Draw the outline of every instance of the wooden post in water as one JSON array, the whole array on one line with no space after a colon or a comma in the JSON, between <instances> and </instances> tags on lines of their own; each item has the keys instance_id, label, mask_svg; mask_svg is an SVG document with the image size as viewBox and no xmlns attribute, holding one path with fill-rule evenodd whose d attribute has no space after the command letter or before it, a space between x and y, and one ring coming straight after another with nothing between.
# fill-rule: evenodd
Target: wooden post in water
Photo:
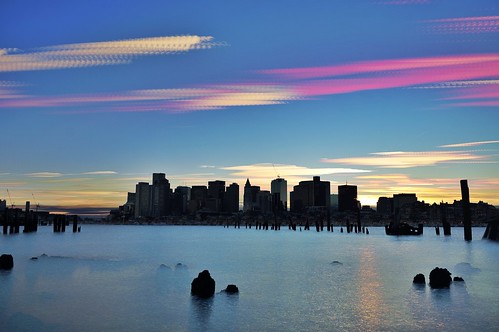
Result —
<instances>
[{"instance_id":1,"label":"wooden post in water","mask_svg":"<svg viewBox=\"0 0 499 332\"><path fill-rule=\"evenodd\" d=\"M79 216L75 215L71 217L73 217L73 233L76 233L78 228L77 225L77 221L78 217Z\"/></svg>"},{"instance_id":2,"label":"wooden post in water","mask_svg":"<svg viewBox=\"0 0 499 332\"><path fill-rule=\"evenodd\" d=\"M469 190L467 180L461 180L460 182L462 198L463 217L464 227L464 237L465 241L471 241L472 239L471 218L470 205Z\"/></svg>"}]
</instances>

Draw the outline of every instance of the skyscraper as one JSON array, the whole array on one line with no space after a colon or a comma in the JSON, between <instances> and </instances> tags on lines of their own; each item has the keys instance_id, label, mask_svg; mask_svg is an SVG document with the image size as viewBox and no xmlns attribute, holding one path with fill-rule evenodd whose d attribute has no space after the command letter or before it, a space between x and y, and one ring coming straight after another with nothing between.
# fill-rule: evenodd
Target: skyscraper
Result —
<instances>
[{"instance_id":1,"label":"skyscraper","mask_svg":"<svg viewBox=\"0 0 499 332\"><path fill-rule=\"evenodd\" d=\"M357 211L359 210L357 198L357 186L347 185L339 185L338 188L338 212L353 211Z\"/></svg>"},{"instance_id":2,"label":"skyscraper","mask_svg":"<svg viewBox=\"0 0 499 332\"><path fill-rule=\"evenodd\" d=\"M154 217L160 217L165 216L170 214L170 207L171 193L170 184L166 177L165 173L153 173L153 180L151 188L151 215Z\"/></svg>"},{"instance_id":3,"label":"skyscraper","mask_svg":"<svg viewBox=\"0 0 499 332\"><path fill-rule=\"evenodd\" d=\"M329 209L330 205L330 181L320 181L320 176L314 176L312 181L302 181L296 186L294 186L294 190L291 192L290 197L291 204L290 209L293 212L305 212L308 208L315 207L323 207Z\"/></svg>"},{"instance_id":4,"label":"skyscraper","mask_svg":"<svg viewBox=\"0 0 499 332\"><path fill-rule=\"evenodd\" d=\"M236 183L232 183L232 184L228 186L224 196L223 207L225 212L234 213L239 211L239 185Z\"/></svg>"},{"instance_id":5,"label":"skyscraper","mask_svg":"<svg viewBox=\"0 0 499 332\"><path fill-rule=\"evenodd\" d=\"M285 211L287 210L287 182L285 179L278 177L271 182L271 194L274 200L278 198L279 202L275 201L273 202L274 207L278 210Z\"/></svg>"},{"instance_id":6,"label":"skyscraper","mask_svg":"<svg viewBox=\"0 0 499 332\"><path fill-rule=\"evenodd\" d=\"M149 183L145 182L139 182L136 186L135 209L135 217L150 217L150 188Z\"/></svg>"}]
</instances>

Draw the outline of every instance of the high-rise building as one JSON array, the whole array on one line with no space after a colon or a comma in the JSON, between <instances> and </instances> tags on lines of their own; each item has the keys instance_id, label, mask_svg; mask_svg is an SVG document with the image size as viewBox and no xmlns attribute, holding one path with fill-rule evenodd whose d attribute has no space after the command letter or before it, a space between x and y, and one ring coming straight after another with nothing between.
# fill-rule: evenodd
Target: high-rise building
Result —
<instances>
[{"instance_id":1,"label":"high-rise building","mask_svg":"<svg viewBox=\"0 0 499 332\"><path fill-rule=\"evenodd\" d=\"M286 211L287 209L287 182L285 179L278 177L279 178L273 180L271 183L271 194L273 198L273 204L276 210L281 211Z\"/></svg>"},{"instance_id":2,"label":"high-rise building","mask_svg":"<svg viewBox=\"0 0 499 332\"><path fill-rule=\"evenodd\" d=\"M175 189L173 196L172 205L172 213L176 215L182 215L186 213L187 211L188 202L190 201L191 193L191 188L186 186L177 186Z\"/></svg>"},{"instance_id":3,"label":"high-rise building","mask_svg":"<svg viewBox=\"0 0 499 332\"><path fill-rule=\"evenodd\" d=\"M223 209L223 199L225 192L225 181L215 180L217 181L209 181L208 184L208 196L209 204L211 208L212 212L221 212Z\"/></svg>"},{"instance_id":4,"label":"high-rise building","mask_svg":"<svg viewBox=\"0 0 499 332\"><path fill-rule=\"evenodd\" d=\"M317 208L320 207L329 209L330 205L330 181L320 181L320 176L314 176L312 181L301 181L298 185L293 187L293 190L290 194L290 200L291 204L290 209L293 212L306 212L306 210L313 207Z\"/></svg>"},{"instance_id":5,"label":"high-rise building","mask_svg":"<svg viewBox=\"0 0 499 332\"><path fill-rule=\"evenodd\" d=\"M239 185L236 183L232 183L232 184L228 186L226 191L224 195L223 206L225 212L234 213L238 212L239 210Z\"/></svg>"},{"instance_id":6,"label":"high-rise building","mask_svg":"<svg viewBox=\"0 0 499 332\"><path fill-rule=\"evenodd\" d=\"M252 211L255 209L257 201L257 195L260 190L260 186L252 186L249 181L249 179L247 179L244 189L244 195L243 210L244 212L248 211Z\"/></svg>"},{"instance_id":7,"label":"high-rise building","mask_svg":"<svg viewBox=\"0 0 499 332\"><path fill-rule=\"evenodd\" d=\"M359 203L357 199L357 186L347 185L339 185L338 188L338 212L353 211L359 211Z\"/></svg>"},{"instance_id":8,"label":"high-rise building","mask_svg":"<svg viewBox=\"0 0 499 332\"><path fill-rule=\"evenodd\" d=\"M150 217L150 199L151 195L149 183L145 182L140 182L136 185L135 210L135 217Z\"/></svg>"},{"instance_id":9,"label":"high-rise building","mask_svg":"<svg viewBox=\"0 0 499 332\"><path fill-rule=\"evenodd\" d=\"M160 217L165 216L170 214L171 198L171 193L170 184L166 177L165 173L153 173L153 181L151 187L151 215L154 217Z\"/></svg>"},{"instance_id":10,"label":"high-rise building","mask_svg":"<svg viewBox=\"0 0 499 332\"><path fill-rule=\"evenodd\" d=\"M254 205L254 209L265 214L272 212L272 201L271 196L272 198L270 191L262 190L261 190L256 193L256 204Z\"/></svg>"}]
</instances>

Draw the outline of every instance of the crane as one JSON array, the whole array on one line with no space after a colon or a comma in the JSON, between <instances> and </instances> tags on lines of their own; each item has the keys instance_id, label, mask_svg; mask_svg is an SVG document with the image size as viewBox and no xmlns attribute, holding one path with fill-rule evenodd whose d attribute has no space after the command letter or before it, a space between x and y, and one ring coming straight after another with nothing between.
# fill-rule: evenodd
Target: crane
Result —
<instances>
[{"instance_id":1,"label":"crane","mask_svg":"<svg viewBox=\"0 0 499 332\"><path fill-rule=\"evenodd\" d=\"M34 201L36 205L36 209L35 212L38 212L38 210L40 206L33 193L32 192L32 196Z\"/></svg>"},{"instance_id":2,"label":"crane","mask_svg":"<svg viewBox=\"0 0 499 332\"><path fill-rule=\"evenodd\" d=\"M13 203L12 201L9 190L7 188L7 193L11 204L11 208L14 209L15 207L14 201Z\"/></svg>"}]
</instances>

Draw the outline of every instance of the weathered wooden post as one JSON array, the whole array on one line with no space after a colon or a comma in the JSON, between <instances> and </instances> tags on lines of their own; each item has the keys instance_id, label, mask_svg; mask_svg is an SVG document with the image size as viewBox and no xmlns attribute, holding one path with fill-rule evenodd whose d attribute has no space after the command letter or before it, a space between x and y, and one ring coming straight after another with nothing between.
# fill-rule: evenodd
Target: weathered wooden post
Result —
<instances>
[{"instance_id":1,"label":"weathered wooden post","mask_svg":"<svg viewBox=\"0 0 499 332\"><path fill-rule=\"evenodd\" d=\"M73 217L73 233L76 233L78 228L77 225L77 221L78 217L79 216L75 215L71 217Z\"/></svg>"},{"instance_id":2,"label":"weathered wooden post","mask_svg":"<svg viewBox=\"0 0 499 332\"><path fill-rule=\"evenodd\" d=\"M464 225L464 237L465 241L471 241L472 239L471 218L470 205L469 190L467 180L461 180L460 182L462 198L463 219Z\"/></svg>"},{"instance_id":3,"label":"weathered wooden post","mask_svg":"<svg viewBox=\"0 0 499 332\"><path fill-rule=\"evenodd\" d=\"M447 222L446 215L446 204L442 204L440 205L441 211L441 218L443 226L444 235L446 236L450 236L451 234L451 230L450 223Z\"/></svg>"}]
</instances>

